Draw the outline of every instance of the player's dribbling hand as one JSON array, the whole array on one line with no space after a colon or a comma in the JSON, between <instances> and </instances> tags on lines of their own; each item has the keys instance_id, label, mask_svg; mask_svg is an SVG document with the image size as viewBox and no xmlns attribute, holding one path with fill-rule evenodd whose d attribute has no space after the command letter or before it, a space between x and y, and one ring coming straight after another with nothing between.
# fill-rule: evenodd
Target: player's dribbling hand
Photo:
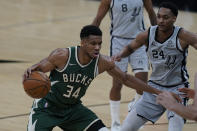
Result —
<instances>
[{"instance_id":1,"label":"player's dribbling hand","mask_svg":"<svg viewBox=\"0 0 197 131\"><path fill-rule=\"evenodd\" d=\"M156 101L159 105L160 104L166 108L170 110L171 108L172 110L173 105L178 102L182 102L182 100L177 94L170 92L168 92L166 91L161 93L157 96Z\"/></svg>"},{"instance_id":2,"label":"player's dribbling hand","mask_svg":"<svg viewBox=\"0 0 197 131\"><path fill-rule=\"evenodd\" d=\"M181 103L182 101L181 97L179 95L172 92L170 92L171 94L175 99L177 101Z\"/></svg>"},{"instance_id":3,"label":"player's dribbling hand","mask_svg":"<svg viewBox=\"0 0 197 131\"><path fill-rule=\"evenodd\" d=\"M33 67L29 67L24 73L23 78L22 82L23 81L29 77L32 72L33 71L38 67L36 66L31 66Z\"/></svg>"}]
</instances>

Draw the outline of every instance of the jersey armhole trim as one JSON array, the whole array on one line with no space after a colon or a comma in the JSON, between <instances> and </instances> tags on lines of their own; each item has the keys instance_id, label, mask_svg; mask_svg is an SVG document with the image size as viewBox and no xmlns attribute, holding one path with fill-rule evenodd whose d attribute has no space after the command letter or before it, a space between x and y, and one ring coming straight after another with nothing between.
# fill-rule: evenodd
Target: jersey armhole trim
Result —
<instances>
[{"instance_id":1,"label":"jersey armhole trim","mask_svg":"<svg viewBox=\"0 0 197 131\"><path fill-rule=\"evenodd\" d=\"M176 40L176 47L179 51L183 53L184 51L181 46L180 43L179 38L178 40L178 36L180 32L183 28L179 28L179 29L177 33Z\"/></svg>"},{"instance_id":2,"label":"jersey armhole trim","mask_svg":"<svg viewBox=\"0 0 197 131\"><path fill-rule=\"evenodd\" d=\"M147 42L149 43L147 43L146 52L147 52L149 48L149 44L150 32L150 28L152 27L149 27L148 32L148 38Z\"/></svg>"},{"instance_id":3,"label":"jersey armhole trim","mask_svg":"<svg viewBox=\"0 0 197 131\"><path fill-rule=\"evenodd\" d=\"M94 78L99 74L98 63L98 61L100 57L100 55L99 55L96 61L95 65Z\"/></svg>"}]
</instances>

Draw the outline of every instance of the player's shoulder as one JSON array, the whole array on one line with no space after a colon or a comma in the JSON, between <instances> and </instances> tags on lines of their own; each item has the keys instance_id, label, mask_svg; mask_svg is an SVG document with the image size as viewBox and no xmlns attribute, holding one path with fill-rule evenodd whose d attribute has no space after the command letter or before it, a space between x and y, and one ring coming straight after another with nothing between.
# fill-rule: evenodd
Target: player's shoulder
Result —
<instances>
[{"instance_id":1,"label":"player's shoulder","mask_svg":"<svg viewBox=\"0 0 197 131\"><path fill-rule=\"evenodd\" d=\"M190 33L190 32L182 27L177 26L177 28L179 28L178 36L179 35L184 36L185 35L189 33Z\"/></svg>"},{"instance_id":2,"label":"player's shoulder","mask_svg":"<svg viewBox=\"0 0 197 131\"><path fill-rule=\"evenodd\" d=\"M63 64L64 66L67 61L69 56L69 52L68 48L58 48L54 50L53 50L49 56L48 55L48 60L52 63L57 67L59 67L57 68L61 67Z\"/></svg>"},{"instance_id":3,"label":"player's shoulder","mask_svg":"<svg viewBox=\"0 0 197 131\"><path fill-rule=\"evenodd\" d=\"M142 32L137 35L136 39L139 41L143 41L148 39L149 33L149 31L150 27L149 29Z\"/></svg>"},{"instance_id":4,"label":"player's shoulder","mask_svg":"<svg viewBox=\"0 0 197 131\"><path fill-rule=\"evenodd\" d=\"M69 51L69 49L67 48L58 48L54 50L53 50L50 55L50 56L54 56L59 57L68 55Z\"/></svg>"},{"instance_id":5,"label":"player's shoulder","mask_svg":"<svg viewBox=\"0 0 197 131\"><path fill-rule=\"evenodd\" d=\"M182 40L184 40L188 38L188 37L193 35L194 33L191 32L187 30L182 27L178 27L180 28L178 32L178 38Z\"/></svg>"},{"instance_id":6,"label":"player's shoulder","mask_svg":"<svg viewBox=\"0 0 197 131\"><path fill-rule=\"evenodd\" d=\"M66 59L68 58L69 52L68 48L58 48L54 50L53 50L49 56L50 59L55 61L59 60Z\"/></svg>"}]
</instances>

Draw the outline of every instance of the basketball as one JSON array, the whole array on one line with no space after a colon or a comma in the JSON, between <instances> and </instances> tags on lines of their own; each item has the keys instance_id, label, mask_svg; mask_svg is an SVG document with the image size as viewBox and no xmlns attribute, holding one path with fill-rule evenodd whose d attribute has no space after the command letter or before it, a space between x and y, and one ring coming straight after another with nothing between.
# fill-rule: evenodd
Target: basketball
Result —
<instances>
[{"instance_id":1,"label":"basketball","mask_svg":"<svg viewBox=\"0 0 197 131\"><path fill-rule=\"evenodd\" d=\"M47 94L49 91L51 86L50 83L49 77L44 73L37 71L33 71L35 72L32 72L28 78L23 81L23 87L25 91L30 97L35 98L42 98L47 95Z\"/></svg>"}]
</instances>

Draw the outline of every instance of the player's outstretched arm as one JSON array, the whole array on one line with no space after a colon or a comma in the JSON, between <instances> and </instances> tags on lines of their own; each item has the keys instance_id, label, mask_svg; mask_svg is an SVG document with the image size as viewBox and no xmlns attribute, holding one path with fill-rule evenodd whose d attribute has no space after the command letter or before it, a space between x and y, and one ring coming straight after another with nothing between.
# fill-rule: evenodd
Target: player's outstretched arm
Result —
<instances>
[{"instance_id":1,"label":"player's outstretched arm","mask_svg":"<svg viewBox=\"0 0 197 131\"><path fill-rule=\"evenodd\" d=\"M136 39L134 39L131 43L124 47L122 51L116 55L114 56L113 57L114 60L118 61L122 60L120 59L128 56L131 54L137 49L143 45L146 45L147 47L148 39L148 30L146 31L141 33L137 35Z\"/></svg>"},{"instance_id":2,"label":"player's outstretched arm","mask_svg":"<svg viewBox=\"0 0 197 131\"><path fill-rule=\"evenodd\" d=\"M144 91L155 94L159 94L162 92L156 89L151 87L145 83L141 80L133 76L121 71L118 67L115 66L115 67L110 70L106 71L112 76L117 78L115 79L119 79L122 83L131 88L139 90Z\"/></svg>"},{"instance_id":3,"label":"player's outstretched arm","mask_svg":"<svg viewBox=\"0 0 197 131\"><path fill-rule=\"evenodd\" d=\"M30 75L32 71L40 71L46 73L44 72L48 72L56 68L61 68L61 66L63 67L67 61L68 57L68 49L59 49L61 48L57 49L52 52L51 53L47 58L45 58L39 62L37 64L33 65L27 69L26 70L23 76L23 80L28 77L30 76L28 75Z\"/></svg>"},{"instance_id":4,"label":"player's outstretched arm","mask_svg":"<svg viewBox=\"0 0 197 131\"><path fill-rule=\"evenodd\" d=\"M99 66L99 73L103 73L101 72L107 71L111 76L116 78L120 80L122 83L131 88L152 93L157 94L161 93L162 92L158 90L149 86L145 83L137 78L133 76L121 71L117 66L115 66L114 62L111 58L107 56L101 55L99 61L98 68Z\"/></svg>"},{"instance_id":5,"label":"player's outstretched arm","mask_svg":"<svg viewBox=\"0 0 197 131\"><path fill-rule=\"evenodd\" d=\"M92 25L99 26L100 26L100 24L103 19L107 13L110 7L111 0L101 0L101 2L98 9L97 14L92 23Z\"/></svg>"}]
</instances>

